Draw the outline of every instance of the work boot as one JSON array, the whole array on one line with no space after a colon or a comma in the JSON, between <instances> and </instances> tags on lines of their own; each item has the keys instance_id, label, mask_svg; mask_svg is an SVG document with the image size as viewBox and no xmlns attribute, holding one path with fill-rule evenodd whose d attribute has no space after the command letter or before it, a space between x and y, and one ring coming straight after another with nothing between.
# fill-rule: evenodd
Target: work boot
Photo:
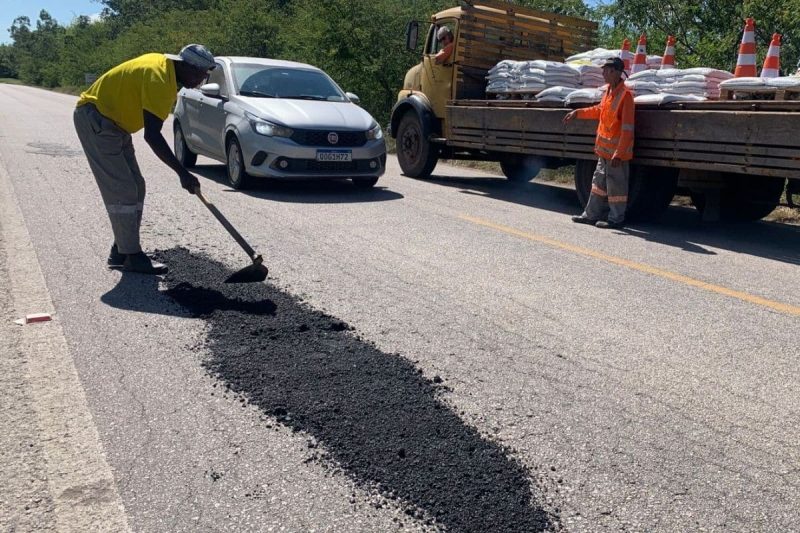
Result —
<instances>
[{"instance_id":1,"label":"work boot","mask_svg":"<svg viewBox=\"0 0 800 533\"><path fill-rule=\"evenodd\" d=\"M114 243L111 248L107 261L108 267L111 268L119 268L123 266L126 256L126 255L119 252L116 243Z\"/></svg>"},{"instance_id":2,"label":"work boot","mask_svg":"<svg viewBox=\"0 0 800 533\"><path fill-rule=\"evenodd\" d=\"M575 223L590 225L595 225L597 221L591 219L582 215L578 216L573 216L572 215L571 220Z\"/></svg>"},{"instance_id":3,"label":"work boot","mask_svg":"<svg viewBox=\"0 0 800 533\"><path fill-rule=\"evenodd\" d=\"M139 252L134 254L127 254L122 267L122 271L154 275L158 275L167 273L168 269L166 265L157 262L153 262L147 255L142 252Z\"/></svg>"},{"instance_id":4,"label":"work boot","mask_svg":"<svg viewBox=\"0 0 800 533\"><path fill-rule=\"evenodd\" d=\"M619 229L623 228L624 223L622 222L603 221L599 221L595 223L596 228L609 229Z\"/></svg>"}]
</instances>

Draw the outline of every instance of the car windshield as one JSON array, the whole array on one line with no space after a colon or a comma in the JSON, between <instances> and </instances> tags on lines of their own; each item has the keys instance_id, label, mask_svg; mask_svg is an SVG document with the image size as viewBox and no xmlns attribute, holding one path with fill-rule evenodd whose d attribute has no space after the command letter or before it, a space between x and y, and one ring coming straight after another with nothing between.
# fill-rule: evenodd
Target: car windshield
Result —
<instances>
[{"instance_id":1,"label":"car windshield","mask_svg":"<svg viewBox=\"0 0 800 533\"><path fill-rule=\"evenodd\" d=\"M285 98L342 102L348 99L342 92L324 73L317 71L297 68L277 67L253 64L233 64L232 70L239 94L246 96L269 98Z\"/></svg>"}]
</instances>

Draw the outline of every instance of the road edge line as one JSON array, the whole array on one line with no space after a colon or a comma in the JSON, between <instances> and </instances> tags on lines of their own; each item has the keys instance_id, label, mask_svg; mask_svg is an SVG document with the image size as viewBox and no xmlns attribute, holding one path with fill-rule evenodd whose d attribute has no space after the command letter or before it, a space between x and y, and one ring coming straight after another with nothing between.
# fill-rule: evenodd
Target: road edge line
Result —
<instances>
[{"instance_id":1,"label":"road edge line","mask_svg":"<svg viewBox=\"0 0 800 533\"><path fill-rule=\"evenodd\" d=\"M106 459L101 441L87 402L85 393L71 355L57 314L51 322L21 326L19 347L26 355L32 398L38 421L39 438L44 452L49 491L54 504L57 529L61 531L104 531L125 532L130 530L112 470ZM13 184L4 165L0 161L0 226L6 251L11 303L18 317L30 313L56 313L23 216L17 203Z\"/></svg>"}]
</instances>

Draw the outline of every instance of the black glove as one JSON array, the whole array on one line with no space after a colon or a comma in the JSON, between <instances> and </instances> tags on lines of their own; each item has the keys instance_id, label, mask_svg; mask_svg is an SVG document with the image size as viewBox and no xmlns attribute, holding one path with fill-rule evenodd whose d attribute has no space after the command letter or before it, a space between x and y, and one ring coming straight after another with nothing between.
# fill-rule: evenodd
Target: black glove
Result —
<instances>
[{"instance_id":1,"label":"black glove","mask_svg":"<svg viewBox=\"0 0 800 533\"><path fill-rule=\"evenodd\" d=\"M191 194L194 194L195 190L199 188L200 184L197 178L192 174L187 171L180 174L180 178L181 186Z\"/></svg>"}]
</instances>

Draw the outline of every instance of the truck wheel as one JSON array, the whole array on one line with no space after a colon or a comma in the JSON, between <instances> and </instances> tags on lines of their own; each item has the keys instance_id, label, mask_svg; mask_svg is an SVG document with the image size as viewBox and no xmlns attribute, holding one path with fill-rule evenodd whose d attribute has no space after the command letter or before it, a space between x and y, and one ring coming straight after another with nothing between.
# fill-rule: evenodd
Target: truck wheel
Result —
<instances>
[{"instance_id":1,"label":"truck wheel","mask_svg":"<svg viewBox=\"0 0 800 533\"><path fill-rule=\"evenodd\" d=\"M786 182L784 178L744 175L746 174L726 173L723 177L727 186L720 191L720 217L723 221L736 222L757 221L770 214L779 204ZM699 192L691 192L692 202L700 213L704 211L706 203L706 194Z\"/></svg>"},{"instance_id":2,"label":"truck wheel","mask_svg":"<svg viewBox=\"0 0 800 533\"><path fill-rule=\"evenodd\" d=\"M626 212L626 220L633 221L655 220L665 211L670 204L677 189L678 175L679 170L666 167L656 167L631 165L629 185L629 200ZM589 160L578 160L575 169L575 183L576 191L581 207L585 208L590 196L593 176L597 163Z\"/></svg>"},{"instance_id":3,"label":"truck wheel","mask_svg":"<svg viewBox=\"0 0 800 533\"><path fill-rule=\"evenodd\" d=\"M413 112L408 112L402 118L398 129L397 140L397 154L400 167L405 175L412 178L428 178L438 162L438 152L424 136L422 126L418 117Z\"/></svg>"},{"instance_id":4,"label":"truck wheel","mask_svg":"<svg viewBox=\"0 0 800 533\"><path fill-rule=\"evenodd\" d=\"M633 221L650 221L657 220L668 208L677 190L679 172L677 168L632 165L629 187L629 200L626 212L626 219Z\"/></svg>"},{"instance_id":5,"label":"truck wheel","mask_svg":"<svg viewBox=\"0 0 800 533\"><path fill-rule=\"evenodd\" d=\"M590 196L592 184L593 175L598 162L591 160L585 160L581 159L576 161L574 176L575 187L579 203L581 208L585 208Z\"/></svg>"},{"instance_id":6,"label":"truck wheel","mask_svg":"<svg viewBox=\"0 0 800 533\"><path fill-rule=\"evenodd\" d=\"M501 169L503 173L510 181L523 183L528 182L535 178L539 173L542 167L542 161L540 157L533 156L509 155L504 157L500 162Z\"/></svg>"},{"instance_id":7,"label":"truck wheel","mask_svg":"<svg viewBox=\"0 0 800 533\"><path fill-rule=\"evenodd\" d=\"M191 152L186 143L182 129L179 123L175 121L174 128L174 153L179 162L186 168L191 168L195 166L197 158L197 154Z\"/></svg>"}]
</instances>

